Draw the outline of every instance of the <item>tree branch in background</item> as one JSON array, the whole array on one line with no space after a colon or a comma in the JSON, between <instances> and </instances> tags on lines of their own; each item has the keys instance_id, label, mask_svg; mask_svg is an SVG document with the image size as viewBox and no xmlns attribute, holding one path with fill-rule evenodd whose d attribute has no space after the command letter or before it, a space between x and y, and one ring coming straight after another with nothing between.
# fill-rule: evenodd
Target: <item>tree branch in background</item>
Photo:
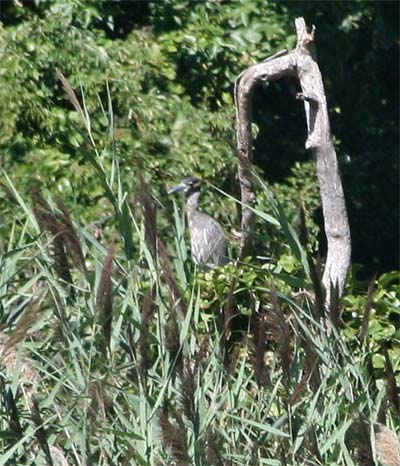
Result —
<instances>
[{"instance_id":1,"label":"tree branch in background","mask_svg":"<svg viewBox=\"0 0 400 466\"><path fill-rule=\"evenodd\" d=\"M296 18L295 23L297 34L297 45L295 50L289 53L283 51L264 61L248 68L238 76L235 86L236 123L238 162L238 174L241 191L242 204L253 205L255 197L251 172L252 152L252 138L251 129L252 111L251 107L252 95L255 85L261 82L273 81L285 76L295 76L299 79L302 91L296 98L304 101L308 133L306 148L311 150L315 157L328 247L327 257L322 281L326 290L326 304L330 307L332 297L342 295L350 263L351 248L349 227L342 185L338 168L337 159L331 136L328 113L321 73L316 61L314 39L315 28L308 34L304 18ZM242 206L240 258L247 254L251 246L254 215L249 208Z\"/></svg>"}]
</instances>

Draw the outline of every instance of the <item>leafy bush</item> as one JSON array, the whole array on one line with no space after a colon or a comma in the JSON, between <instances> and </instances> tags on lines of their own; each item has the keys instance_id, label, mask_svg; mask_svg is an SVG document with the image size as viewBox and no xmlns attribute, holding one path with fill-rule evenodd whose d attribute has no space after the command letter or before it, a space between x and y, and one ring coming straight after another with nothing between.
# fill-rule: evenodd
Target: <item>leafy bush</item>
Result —
<instances>
[{"instance_id":1,"label":"leafy bush","mask_svg":"<svg viewBox=\"0 0 400 466\"><path fill-rule=\"evenodd\" d=\"M255 114L259 130L255 145L255 162L282 156L271 179L281 181L268 186L257 171L257 233L255 255L237 263L233 237L230 264L205 274L194 268L187 253L184 215L178 205L165 198L165 186L190 173L199 175L220 187L204 195L205 207L229 229L236 224L235 161L230 146L233 136L232 80L244 67L294 43L291 15L299 5L270 2L109 2L53 0L10 4L2 11L0 83L0 149L2 153L0 263L0 363L1 434L0 465L48 464L185 465L378 464L379 434L385 425L395 433L399 426L398 389L400 373L398 273L378 275L369 289L353 273L340 309L327 322L320 295L317 252L323 252L318 225L319 204L310 162L297 151L299 126L293 105L286 119L295 118L297 127L265 147L265 113ZM341 22L341 35L360 30L361 38L376 6L340 5L303 6L312 15L319 14L327 26L333 9ZM272 134L280 135L283 87L271 90ZM302 158L289 174L286 155ZM349 139L337 139L343 162ZM333 99L336 116L341 113L340 91ZM373 121L368 126L369 136L380 126ZM346 48L348 61L359 48ZM356 175L364 180L367 164ZM305 226L310 234L307 244L304 240ZM357 64L358 77L364 68ZM336 75L329 67L327 77Z\"/></svg>"}]
</instances>

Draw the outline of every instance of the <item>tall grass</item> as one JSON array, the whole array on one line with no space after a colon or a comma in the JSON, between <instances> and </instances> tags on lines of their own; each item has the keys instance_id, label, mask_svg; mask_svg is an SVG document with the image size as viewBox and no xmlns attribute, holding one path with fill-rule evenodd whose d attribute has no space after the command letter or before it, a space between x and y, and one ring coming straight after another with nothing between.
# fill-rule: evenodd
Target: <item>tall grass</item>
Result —
<instances>
[{"instance_id":1,"label":"tall grass","mask_svg":"<svg viewBox=\"0 0 400 466\"><path fill-rule=\"evenodd\" d=\"M210 291L188 263L182 217L174 206L175 245L165 245L157 230L157 214L147 182L141 179L136 200L139 210L129 202L115 149L109 161L91 136L89 112L80 103L64 78L63 84L84 122L94 152L86 159L104 185L104 194L114 207L114 222L101 241L91 228L70 215L64 204L47 193L33 192L31 199L20 194L7 173L2 175L16 214L1 245L3 254L0 261L1 327L0 341L1 365L0 465L222 465L378 465L375 437L386 423L393 430L397 419L386 381L376 381L370 369L368 345L363 345L353 353L335 325L328 332L318 310L318 289L313 293L282 285L282 277L259 269L259 279L238 308L239 291L233 290L230 298L217 293L211 311L204 308L204 294ZM282 230L303 267L300 278L310 290L318 287L318 273L311 279L313 265L297 236L265 185L260 185L269 198L274 216L267 219ZM238 329L222 324L248 308ZM107 117L110 123L110 140L112 146L112 106L109 98ZM229 275L229 265L218 273Z\"/></svg>"}]
</instances>

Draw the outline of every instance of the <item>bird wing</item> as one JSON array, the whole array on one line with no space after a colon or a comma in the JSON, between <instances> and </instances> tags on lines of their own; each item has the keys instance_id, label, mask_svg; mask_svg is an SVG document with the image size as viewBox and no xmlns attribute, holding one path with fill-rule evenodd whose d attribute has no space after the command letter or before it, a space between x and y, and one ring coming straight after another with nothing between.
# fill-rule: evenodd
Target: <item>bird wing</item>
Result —
<instances>
[{"instance_id":1,"label":"bird wing","mask_svg":"<svg viewBox=\"0 0 400 466\"><path fill-rule=\"evenodd\" d=\"M197 263L212 267L223 264L227 262L227 241L224 233L220 225L211 217L205 214L199 213L198 212L196 220L197 226L194 226L191 230L191 246L193 258Z\"/></svg>"}]
</instances>

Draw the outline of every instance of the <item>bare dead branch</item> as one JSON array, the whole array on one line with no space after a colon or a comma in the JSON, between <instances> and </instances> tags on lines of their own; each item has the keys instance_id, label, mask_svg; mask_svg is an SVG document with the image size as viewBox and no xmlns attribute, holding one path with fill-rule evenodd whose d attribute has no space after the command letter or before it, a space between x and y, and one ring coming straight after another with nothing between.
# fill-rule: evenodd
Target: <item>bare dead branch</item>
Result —
<instances>
[{"instance_id":1,"label":"bare dead branch","mask_svg":"<svg viewBox=\"0 0 400 466\"><path fill-rule=\"evenodd\" d=\"M322 78L316 59L314 38L315 29L314 25L311 33L307 33L306 25L303 18L297 18L295 22L298 42L296 49L298 75L303 95L312 97L312 103L304 99L304 104L308 130L308 137L306 143L306 148L311 149L315 158L323 212L325 232L327 239L328 249L323 278L323 283L326 289L326 304L330 306L332 289L336 288L339 298L343 293L344 287L350 263L351 249L350 232L343 190L335 151L331 136L327 105ZM313 102L318 102L317 106Z\"/></svg>"},{"instance_id":2,"label":"bare dead branch","mask_svg":"<svg viewBox=\"0 0 400 466\"><path fill-rule=\"evenodd\" d=\"M296 18L295 23L297 34L297 44L296 49L284 55L280 53L260 63L251 66L239 75L235 84L236 126L238 161L238 176L241 189L241 200L244 205L253 205L255 198L251 171L252 153L252 136L251 131L252 109L252 93L257 83L274 81L285 76L294 76L299 79L302 91L296 97L304 102L308 133L305 147L311 150L315 157L328 247L328 251L322 280L326 291L326 306L330 307L332 290L337 290L338 297L342 295L350 263L351 248L350 233L341 180L336 155L331 136L327 106L322 77L316 60L315 49L315 26L309 34L303 18ZM251 246L254 214L248 207L243 207L241 221L242 235L240 249L240 258L247 254Z\"/></svg>"},{"instance_id":3,"label":"bare dead branch","mask_svg":"<svg viewBox=\"0 0 400 466\"><path fill-rule=\"evenodd\" d=\"M255 85L261 81L270 81L278 79L284 75L291 74L295 71L295 61L291 59L292 55L288 54L282 56L279 52L275 58L268 59L258 64L252 66L239 75L236 81L235 86L236 125L238 164L238 176L241 190L242 212L241 227L242 231L239 257L242 258L249 253L252 241L252 233L254 222L254 214L252 210L245 206L252 206L255 200L255 196L253 188L253 179L251 170L252 154L252 134L251 130L252 108L252 95Z\"/></svg>"}]
</instances>

